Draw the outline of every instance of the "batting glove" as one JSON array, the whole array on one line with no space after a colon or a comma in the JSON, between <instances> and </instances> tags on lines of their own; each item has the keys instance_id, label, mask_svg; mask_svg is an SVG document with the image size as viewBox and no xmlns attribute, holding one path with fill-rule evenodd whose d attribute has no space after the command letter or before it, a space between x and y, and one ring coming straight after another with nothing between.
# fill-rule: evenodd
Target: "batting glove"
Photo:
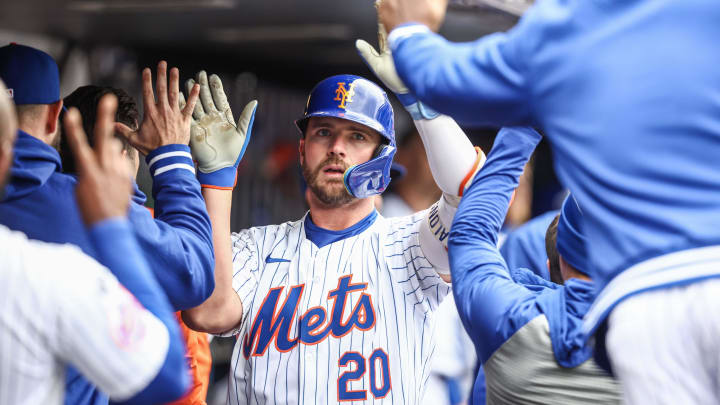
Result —
<instances>
[{"instance_id":1,"label":"batting glove","mask_svg":"<svg viewBox=\"0 0 720 405\"><path fill-rule=\"evenodd\" d=\"M390 90L394 92L400 101L415 121L423 119L434 119L440 114L422 103L413 96L398 75L394 65L392 54L388 47L386 31L382 24L379 24L378 31L379 52L371 45L365 41L360 39L356 40L356 48L362 58L366 64L373 72Z\"/></svg>"},{"instance_id":2,"label":"batting glove","mask_svg":"<svg viewBox=\"0 0 720 405\"><path fill-rule=\"evenodd\" d=\"M217 75L211 75L209 81L205 71L201 71L195 76L200 87L200 99L193 112L193 121L191 127L190 145L193 158L197 163L197 176L202 187L230 190L234 188L236 183L238 166L244 154L250 139L257 105L257 101L253 100L246 105L236 124L220 79ZM186 83L187 90L191 89L196 82L190 78ZM180 103L182 108L185 100L181 97Z\"/></svg>"}]
</instances>

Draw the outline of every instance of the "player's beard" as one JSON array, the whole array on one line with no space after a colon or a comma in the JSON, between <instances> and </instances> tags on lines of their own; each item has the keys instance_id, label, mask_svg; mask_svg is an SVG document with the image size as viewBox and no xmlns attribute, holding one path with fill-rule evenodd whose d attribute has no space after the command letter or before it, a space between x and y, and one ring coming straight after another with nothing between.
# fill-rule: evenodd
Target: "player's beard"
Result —
<instances>
[{"instance_id":1,"label":"player's beard","mask_svg":"<svg viewBox=\"0 0 720 405\"><path fill-rule=\"evenodd\" d=\"M331 179L319 179L323 167L327 165L333 164L341 166L345 171L349 166L339 158L329 157L314 168L308 167L306 161L301 165L304 178L308 186L315 196L324 204L331 207L335 207L347 204L355 199L346 189L342 179L333 178Z\"/></svg>"}]
</instances>

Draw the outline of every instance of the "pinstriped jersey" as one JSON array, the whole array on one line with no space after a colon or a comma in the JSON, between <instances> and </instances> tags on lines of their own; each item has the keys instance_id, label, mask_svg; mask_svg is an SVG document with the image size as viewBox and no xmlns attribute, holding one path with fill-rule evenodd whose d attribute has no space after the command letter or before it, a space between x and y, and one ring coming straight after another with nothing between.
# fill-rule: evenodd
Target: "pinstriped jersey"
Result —
<instances>
[{"instance_id":1,"label":"pinstriped jersey","mask_svg":"<svg viewBox=\"0 0 720 405\"><path fill-rule=\"evenodd\" d=\"M394 404L419 404L430 369L430 359L435 349L433 311L450 289L423 254L418 237L421 222L427 218L427 211L410 216L388 219L378 215L373 223L360 233L319 247L306 237L305 220L249 229L233 235L233 286L243 303L243 321L235 332L238 338L232 356L228 403L233 404L320 404L353 401Z\"/></svg>"}]
</instances>

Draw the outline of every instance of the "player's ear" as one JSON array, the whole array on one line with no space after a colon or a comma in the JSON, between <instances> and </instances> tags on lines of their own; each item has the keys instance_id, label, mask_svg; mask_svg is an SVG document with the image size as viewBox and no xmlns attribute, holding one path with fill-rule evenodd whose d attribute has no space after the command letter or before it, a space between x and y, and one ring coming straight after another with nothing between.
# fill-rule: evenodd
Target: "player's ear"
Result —
<instances>
[{"instance_id":1,"label":"player's ear","mask_svg":"<svg viewBox=\"0 0 720 405\"><path fill-rule=\"evenodd\" d=\"M46 132L49 134L55 134L58 128L59 122L59 117L62 110L63 104L63 100L61 99L57 102L49 105L48 113L46 117Z\"/></svg>"}]
</instances>

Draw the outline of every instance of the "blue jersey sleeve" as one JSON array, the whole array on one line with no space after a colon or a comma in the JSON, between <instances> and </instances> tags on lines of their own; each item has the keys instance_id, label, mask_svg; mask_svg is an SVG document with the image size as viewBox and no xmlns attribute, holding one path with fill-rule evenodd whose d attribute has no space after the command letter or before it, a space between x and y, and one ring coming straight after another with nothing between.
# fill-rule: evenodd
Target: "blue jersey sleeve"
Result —
<instances>
[{"instance_id":1,"label":"blue jersey sleeve","mask_svg":"<svg viewBox=\"0 0 720 405\"><path fill-rule=\"evenodd\" d=\"M510 32L489 35L471 43L452 43L426 29L418 29L418 25L402 26L394 30L390 37L392 50L397 72L412 93L420 100L440 112L451 116L463 124L484 125L532 125L530 94L523 58L525 42L516 39L526 29L522 21ZM403 30L413 32L409 35L402 35Z\"/></svg>"},{"instance_id":2,"label":"blue jersey sleeve","mask_svg":"<svg viewBox=\"0 0 720 405\"><path fill-rule=\"evenodd\" d=\"M537 132L528 128L503 128L499 134L485 164L462 199L452 225L449 242L449 255L455 300L461 318L478 351L481 361L485 362L505 341L530 320L540 313L535 302L535 293L523 286L514 282L497 247L497 236L506 215L511 196L525 165L541 137Z\"/></svg>"},{"instance_id":3,"label":"blue jersey sleeve","mask_svg":"<svg viewBox=\"0 0 720 405\"><path fill-rule=\"evenodd\" d=\"M185 359L185 350L181 333L172 309L162 289L148 267L129 225L126 220L113 219L104 221L93 226L89 232L91 240L98 253L98 260L109 268L123 286L134 295L139 302L165 325L169 334L169 345L165 360L157 375L148 386L124 403L133 404L162 403L177 399L183 395L189 386L189 376Z\"/></svg>"},{"instance_id":4,"label":"blue jersey sleeve","mask_svg":"<svg viewBox=\"0 0 720 405\"><path fill-rule=\"evenodd\" d=\"M133 205L130 217L140 246L148 259L149 264L176 311L196 307L209 297L214 288L214 259L211 224L201 192L200 185L195 176L189 149L186 145L166 145L152 152L147 158L153 178L153 195L155 202L155 220L143 206Z\"/></svg>"}]
</instances>

